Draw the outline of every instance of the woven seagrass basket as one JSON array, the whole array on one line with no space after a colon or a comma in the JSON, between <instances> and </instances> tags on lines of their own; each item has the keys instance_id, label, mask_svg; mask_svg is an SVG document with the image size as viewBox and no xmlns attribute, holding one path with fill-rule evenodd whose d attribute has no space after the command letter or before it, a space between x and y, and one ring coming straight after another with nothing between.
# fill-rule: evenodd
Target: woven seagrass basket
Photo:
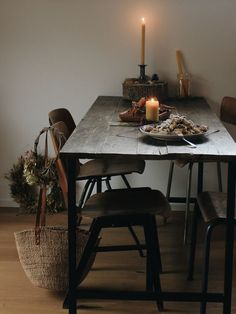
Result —
<instances>
[{"instance_id":1,"label":"woven seagrass basket","mask_svg":"<svg viewBox=\"0 0 236 314\"><path fill-rule=\"evenodd\" d=\"M68 232L66 228L62 227L46 226L48 227L42 227L40 234L40 245L35 245L35 228L14 233L16 242L16 245L20 261L26 275L33 284L39 287L57 291L63 291L67 290L68 286ZM77 263L78 263L88 239L89 233L81 229L77 229ZM95 259L95 253L92 253L89 261L83 274L81 281L85 278L89 270L90 270Z\"/></svg>"}]
</instances>

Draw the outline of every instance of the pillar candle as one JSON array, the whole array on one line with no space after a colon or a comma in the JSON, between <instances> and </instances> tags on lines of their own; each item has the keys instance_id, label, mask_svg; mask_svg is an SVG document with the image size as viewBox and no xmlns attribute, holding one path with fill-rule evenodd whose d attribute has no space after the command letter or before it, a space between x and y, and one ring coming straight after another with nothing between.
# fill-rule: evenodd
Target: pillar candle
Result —
<instances>
[{"instance_id":1,"label":"pillar candle","mask_svg":"<svg viewBox=\"0 0 236 314\"><path fill-rule=\"evenodd\" d=\"M142 19L141 34L141 63L139 64L143 64L141 65L145 64L145 21L143 17Z\"/></svg>"},{"instance_id":2,"label":"pillar candle","mask_svg":"<svg viewBox=\"0 0 236 314\"><path fill-rule=\"evenodd\" d=\"M159 121L159 101L152 99L148 101L146 101L146 119L147 121L151 121L155 122Z\"/></svg>"}]
</instances>

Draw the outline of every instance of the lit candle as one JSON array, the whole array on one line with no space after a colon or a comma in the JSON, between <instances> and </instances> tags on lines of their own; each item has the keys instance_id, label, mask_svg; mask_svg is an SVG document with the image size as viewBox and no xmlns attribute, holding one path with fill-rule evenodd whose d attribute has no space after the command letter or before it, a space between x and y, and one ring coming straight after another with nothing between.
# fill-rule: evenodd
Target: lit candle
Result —
<instances>
[{"instance_id":1,"label":"lit candle","mask_svg":"<svg viewBox=\"0 0 236 314\"><path fill-rule=\"evenodd\" d=\"M147 121L151 121L155 122L159 121L159 101L156 100L155 101L153 97L151 100L147 101L146 102L146 119Z\"/></svg>"},{"instance_id":2,"label":"lit candle","mask_svg":"<svg viewBox=\"0 0 236 314\"><path fill-rule=\"evenodd\" d=\"M146 19L142 18L141 34L141 63L142 65L145 64L145 20Z\"/></svg>"}]
</instances>

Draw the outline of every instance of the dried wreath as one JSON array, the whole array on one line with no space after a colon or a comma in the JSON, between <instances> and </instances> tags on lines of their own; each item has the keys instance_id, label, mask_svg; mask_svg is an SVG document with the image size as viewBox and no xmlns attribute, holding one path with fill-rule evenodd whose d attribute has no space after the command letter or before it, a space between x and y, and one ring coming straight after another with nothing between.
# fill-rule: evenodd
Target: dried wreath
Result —
<instances>
[{"instance_id":1,"label":"dried wreath","mask_svg":"<svg viewBox=\"0 0 236 314\"><path fill-rule=\"evenodd\" d=\"M48 188L46 203L47 211L50 213L54 213L62 211L64 207L63 199L60 187L58 183L58 178L55 163L54 164L55 159L48 158L46 166L45 164L45 160L43 156L34 152L35 151L29 150L24 155L19 157L17 163L15 163L9 172L5 177L10 181L10 191L11 195L15 202L19 204L22 211L26 213L35 213L38 205L38 187L41 185L46 184Z\"/></svg>"}]
</instances>

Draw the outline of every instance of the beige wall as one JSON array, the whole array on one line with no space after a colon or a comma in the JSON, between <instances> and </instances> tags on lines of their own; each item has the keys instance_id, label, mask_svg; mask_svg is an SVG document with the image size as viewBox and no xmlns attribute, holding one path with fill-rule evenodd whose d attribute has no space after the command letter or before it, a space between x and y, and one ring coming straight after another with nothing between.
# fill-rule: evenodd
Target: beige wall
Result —
<instances>
[{"instance_id":1,"label":"beige wall","mask_svg":"<svg viewBox=\"0 0 236 314\"><path fill-rule=\"evenodd\" d=\"M139 75L137 65L140 60L140 18L145 15L147 23L146 57L148 75L158 71L159 76L169 82L170 92L174 96L176 75L175 50L180 48L184 54L187 68L193 77L193 94L205 96L214 110L218 111L220 101L224 95L236 96L236 43L235 36L236 22L235 18L236 0L200 0L196 1L184 0L121 0L117 1L111 0L0 0L0 106L1 110L0 137L1 152L0 175L0 205L9 205L8 184L3 177L19 155L31 147L34 139L41 128L47 124L47 112L60 105L68 107L78 122L98 95L122 95L121 84L125 78ZM148 162L145 176L135 176L133 181L138 185L149 184L164 190L167 177L167 163ZM175 189L178 194L183 190L184 181L183 170L179 170L175 183ZM209 168L208 185L213 185L215 181L214 168Z\"/></svg>"}]
</instances>

